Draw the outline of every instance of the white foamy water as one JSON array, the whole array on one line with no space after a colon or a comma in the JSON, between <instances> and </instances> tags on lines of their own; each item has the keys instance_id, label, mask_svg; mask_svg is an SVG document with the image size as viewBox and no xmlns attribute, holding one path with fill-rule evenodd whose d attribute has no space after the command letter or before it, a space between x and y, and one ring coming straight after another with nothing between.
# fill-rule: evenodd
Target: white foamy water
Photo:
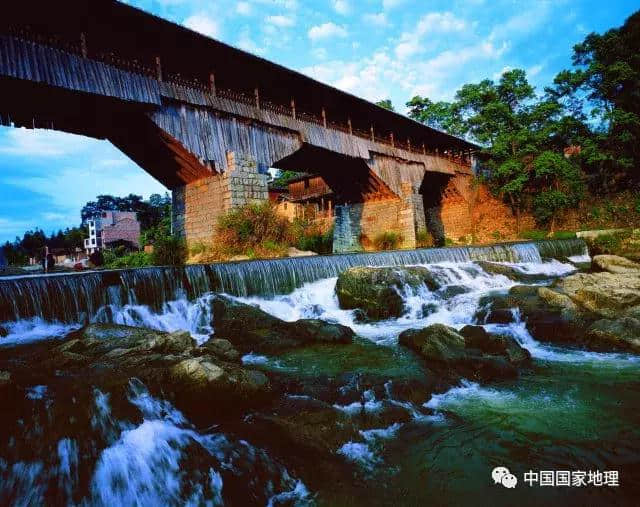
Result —
<instances>
[{"instance_id":1,"label":"white foamy water","mask_svg":"<svg viewBox=\"0 0 640 507\"><path fill-rule=\"evenodd\" d=\"M111 323L152 329L169 332L187 330L199 344L205 342L213 332L211 325L212 319L211 304L212 294L207 294L191 302L184 298L164 303L161 312L154 312L149 306L128 304L121 307L114 305L105 306L98 311L94 320L96 322Z\"/></svg>"},{"instance_id":2,"label":"white foamy water","mask_svg":"<svg viewBox=\"0 0 640 507\"><path fill-rule=\"evenodd\" d=\"M489 274L473 263L445 263L426 265L441 285L439 291L431 291L424 285L415 290L406 286L402 294L407 310L406 314L397 319L365 323L357 321L355 311L341 309L335 292L336 278L329 278L307 284L291 293L270 298L252 297L235 299L245 303L258 305L263 310L283 320L294 321L303 318L316 318L349 326L359 335L383 345L393 345L397 343L397 336L403 331L410 328L423 327L436 323L441 323L459 328L472 322L481 297L490 291L507 290L516 283L502 275ZM448 297L447 290L455 289L455 295Z\"/></svg>"},{"instance_id":3,"label":"white foamy water","mask_svg":"<svg viewBox=\"0 0 640 507\"><path fill-rule=\"evenodd\" d=\"M35 318L22 320L17 322L9 322L2 325L8 333L6 337L0 338L0 346L11 345L16 345L34 342L46 339L62 338L71 332L80 328L81 324L66 324L54 322L46 322L40 318Z\"/></svg>"},{"instance_id":4,"label":"white foamy water","mask_svg":"<svg viewBox=\"0 0 640 507\"><path fill-rule=\"evenodd\" d=\"M546 361L577 363L607 363L622 366L635 363L640 363L640 356L624 353L600 352L587 351L587 350L562 347L541 343L532 336L526 327L526 323L522 319L519 310L513 309L512 311L514 322L507 324L484 324L484 328L491 333L507 335L513 337L519 344L530 352L533 358Z\"/></svg>"}]
</instances>

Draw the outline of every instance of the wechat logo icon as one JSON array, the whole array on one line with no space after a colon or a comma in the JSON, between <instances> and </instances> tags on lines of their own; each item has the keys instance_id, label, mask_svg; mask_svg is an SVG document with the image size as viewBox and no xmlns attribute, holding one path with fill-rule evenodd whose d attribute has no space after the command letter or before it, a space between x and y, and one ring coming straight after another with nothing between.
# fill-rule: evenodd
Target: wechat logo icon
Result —
<instances>
[{"instance_id":1,"label":"wechat logo icon","mask_svg":"<svg viewBox=\"0 0 640 507\"><path fill-rule=\"evenodd\" d=\"M517 477L510 472L508 468L502 466L498 466L493 469L491 474L494 484L500 484L506 488L511 489L516 487L518 481Z\"/></svg>"}]
</instances>

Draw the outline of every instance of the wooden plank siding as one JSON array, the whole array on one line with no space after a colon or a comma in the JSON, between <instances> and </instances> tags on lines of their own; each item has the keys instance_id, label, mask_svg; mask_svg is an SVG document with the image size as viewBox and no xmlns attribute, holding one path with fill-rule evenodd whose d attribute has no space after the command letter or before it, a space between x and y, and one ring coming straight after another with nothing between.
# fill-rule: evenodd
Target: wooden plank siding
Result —
<instances>
[{"instance_id":1,"label":"wooden plank siding","mask_svg":"<svg viewBox=\"0 0 640 507\"><path fill-rule=\"evenodd\" d=\"M98 61L92 60L57 49L9 36L0 35L0 75L80 92L89 93L134 102L161 105L160 85L157 81L148 77L123 70Z\"/></svg>"}]
</instances>

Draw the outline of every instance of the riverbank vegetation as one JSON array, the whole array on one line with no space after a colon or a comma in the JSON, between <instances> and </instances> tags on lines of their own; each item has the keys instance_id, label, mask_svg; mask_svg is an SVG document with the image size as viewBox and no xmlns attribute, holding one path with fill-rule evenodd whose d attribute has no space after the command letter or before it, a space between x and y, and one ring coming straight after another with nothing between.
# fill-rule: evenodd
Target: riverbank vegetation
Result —
<instances>
[{"instance_id":1,"label":"riverbank vegetation","mask_svg":"<svg viewBox=\"0 0 640 507\"><path fill-rule=\"evenodd\" d=\"M216 230L215 241L211 244L198 243L191 245L189 262L206 262L224 260L283 257L292 254L297 255L301 252L310 252L318 254L332 253L333 228L323 230L320 226L312 221L300 218L290 221L279 214L271 202L267 202L251 203L227 212L219 218Z\"/></svg>"},{"instance_id":2,"label":"riverbank vegetation","mask_svg":"<svg viewBox=\"0 0 640 507\"><path fill-rule=\"evenodd\" d=\"M626 220L628 226L640 224L640 152L638 140L640 136L640 62L638 56L638 39L640 35L640 12L636 12L622 26L600 34L591 33L573 49L573 68L560 71L551 83L540 93L530 84L524 70L515 69L504 72L498 81L488 79L462 86L451 101L431 101L428 97L414 96L407 104L411 118L455 135L466 137L482 146L480 176L511 208L516 217L518 233L522 215L526 213L533 215L538 225L552 232L563 222L576 216L576 208L585 216L585 208L590 208L594 226L613 226L615 221ZM613 204L622 192L625 205Z\"/></svg>"}]
</instances>

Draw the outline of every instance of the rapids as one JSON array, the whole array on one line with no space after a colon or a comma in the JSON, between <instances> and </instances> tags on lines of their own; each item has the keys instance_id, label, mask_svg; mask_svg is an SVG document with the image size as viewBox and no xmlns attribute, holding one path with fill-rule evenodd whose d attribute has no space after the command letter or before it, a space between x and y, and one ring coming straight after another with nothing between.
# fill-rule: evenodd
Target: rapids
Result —
<instances>
[{"instance_id":1,"label":"rapids","mask_svg":"<svg viewBox=\"0 0 640 507\"><path fill-rule=\"evenodd\" d=\"M335 456L354 467L354 477L310 488L304 467L292 473L286 459L279 461L268 450L234 435L231 427L196 428L168 401L153 397L139 381L132 379L126 392L104 392L88 387L71 400L47 385L32 386L12 414L6 414L0 451L0 502L17 504L56 503L79 505L222 505L231 493L252 505L467 505L481 503L501 505L580 504L631 504L640 483L640 400L638 396L639 357L621 353L600 353L543 344L530 334L516 310L510 324L484 324L474 319L483 295L508 291L516 282L504 276L486 272L474 261L485 260L505 263L527 274L542 274L540 285L577 270L573 264L590 260L583 243L575 240L492 246L330 256L175 268L161 268L0 280L0 324L8 333L1 343L6 347L61 337L88 322L116 323L167 331L186 329L201 343L216 331L209 303L213 293L223 292L287 321L312 317L352 327L360 341L336 350L322 346L304 347L273 357L251 353L243 356L244 365L301 379L344 378L345 374L384 376L384 390L362 389L357 402L339 395L352 386L338 384L333 410L355 421L372 421L391 406L409 415L374 426L364 423L355 435L334 448ZM512 336L533 355L533 370L516 379L484 385L466 381L416 402L396 397L395 383L424 376L424 366L414 355L397 345L399 334L406 329L424 327L435 322L458 328L468 324L482 324L488 331ZM402 295L409 310L401 318L372 323L359 322L354 312L340 309L334 291L338 274L349 266L426 265L442 287L436 291L406 288ZM621 486L545 487L525 485L523 477L528 470L618 470ZM495 466L507 466L520 482L513 491L492 483L491 472ZM313 399L315 392L290 392L284 397Z\"/></svg>"}]
</instances>

